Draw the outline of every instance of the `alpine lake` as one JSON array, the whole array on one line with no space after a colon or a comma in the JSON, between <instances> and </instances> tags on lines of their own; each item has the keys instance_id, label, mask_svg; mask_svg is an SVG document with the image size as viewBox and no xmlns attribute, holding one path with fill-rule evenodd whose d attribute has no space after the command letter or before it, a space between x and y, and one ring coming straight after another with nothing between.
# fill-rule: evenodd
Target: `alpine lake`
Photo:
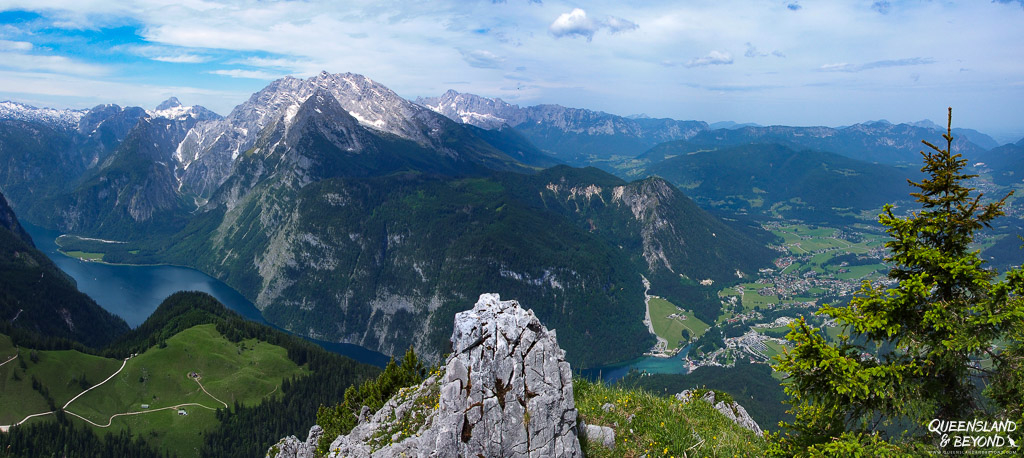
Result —
<instances>
[{"instance_id":1,"label":"alpine lake","mask_svg":"<svg viewBox=\"0 0 1024 458\"><path fill-rule=\"evenodd\" d=\"M77 282L78 289L89 296L105 309L121 317L133 328L143 323L169 295L179 291L200 291L210 294L227 307L250 320L288 332L267 322L256 307L237 291L226 284L197 270L185 267L166 265L119 265L83 260L60 253L56 239L61 233L22 222L22 226L31 236L37 248L44 253L61 269ZM389 356L352 344L327 342L306 338L326 349L362 362L382 367L389 361Z\"/></svg>"},{"instance_id":2,"label":"alpine lake","mask_svg":"<svg viewBox=\"0 0 1024 458\"><path fill-rule=\"evenodd\" d=\"M124 265L82 260L60 252L56 240L60 233L23 222L23 226L31 236L36 246L77 282L79 290L93 298L103 308L123 318L133 328L144 322L167 296L179 291L199 291L209 293L230 309L250 320L281 329L267 322L256 307L237 291L221 281L195 269L169 265ZM687 348L671 358L646 356L607 366L583 369L580 374L592 380L600 378L609 383L615 382L634 370L643 372L685 374L688 368L684 360ZM389 359L386 355L352 344L336 343L307 339L330 351L367 363L383 367Z\"/></svg>"}]
</instances>

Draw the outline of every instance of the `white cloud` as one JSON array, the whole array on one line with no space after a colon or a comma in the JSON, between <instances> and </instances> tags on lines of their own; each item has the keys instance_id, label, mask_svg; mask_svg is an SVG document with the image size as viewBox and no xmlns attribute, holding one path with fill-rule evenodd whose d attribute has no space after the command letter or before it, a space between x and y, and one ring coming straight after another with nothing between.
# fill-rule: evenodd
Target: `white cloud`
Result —
<instances>
[{"instance_id":1,"label":"white cloud","mask_svg":"<svg viewBox=\"0 0 1024 458\"><path fill-rule=\"evenodd\" d=\"M584 37L591 41L595 33L602 29L607 29L609 33L615 34L619 32L636 30L639 26L635 22L615 16L608 16L603 20L592 20L583 9L575 8L570 12L559 15L549 26L550 33L556 37L571 36L577 36Z\"/></svg>"},{"instance_id":2,"label":"white cloud","mask_svg":"<svg viewBox=\"0 0 1024 458\"><path fill-rule=\"evenodd\" d=\"M0 40L0 50L11 51L28 51L33 49L32 43L28 42L20 41Z\"/></svg>"},{"instance_id":3,"label":"white cloud","mask_svg":"<svg viewBox=\"0 0 1024 458\"><path fill-rule=\"evenodd\" d=\"M126 46L122 49L132 54L152 60L157 61L171 63L182 63L197 64L210 62L214 59L208 55L196 52L192 49L183 49L179 47L152 45L146 45L142 46Z\"/></svg>"},{"instance_id":4,"label":"white cloud","mask_svg":"<svg viewBox=\"0 0 1024 458\"><path fill-rule=\"evenodd\" d=\"M470 66L478 68L499 68L505 59L489 51L483 50L472 50L474 51L459 50L463 58Z\"/></svg>"},{"instance_id":5,"label":"white cloud","mask_svg":"<svg viewBox=\"0 0 1024 458\"><path fill-rule=\"evenodd\" d=\"M746 43L747 48L744 56L750 58L761 57L765 57L769 55L769 53L759 51L756 47L749 42Z\"/></svg>"},{"instance_id":6,"label":"white cloud","mask_svg":"<svg viewBox=\"0 0 1024 458\"><path fill-rule=\"evenodd\" d=\"M722 52L713 50L706 56L692 59L686 63L686 67L697 67L713 65L728 65L733 63L733 59L731 54L727 52Z\"/></svg>"},{"instance_id":7,"label":"white cloud","mask_svg":"<svg viewBox=\"0 0 1024 458\"><path fill-rule=\"evenodd\" d=\"M577 36L586 37L589 42L595 33L599 28L598 24L588 18L585 11L579 8L575 8L570 12L559 15L549 27L549 31L557 37L568 36Z\"/></svg>"},{"instance_id":8,"label":"white cloud","mask_svg":"<svg viewBox=\"0 0 1024 458\"><path fill-rule=\"evenodd\" d=\"M604 25L608 28L609 32L613 34L619 32L636 30L639 26L633 22L625 19L612 16L608 16L608 18L604 21Z\"/></svg>"},{"instance_id":9,"label":"white cloud","mask_svg":"<svg viewBox=\"0 0 1024 458\"><path fill-rule=\"evenodd\" d=\"M192 54L175 54L177 55L156 56L150 58L153 60L171 63L203 63L211 61L209 57Z\"/></svg>"},{"instance_id":10,"label":"white cloud","mask_svg":"<svg viewBox=\"0 0 1024 458\"><path fill-rule=\"evenodd\" d=\"M228 76L234 78L258 79L263 80L272 80L286 76L279 74L274 74L269 72L258 70L232 69L226 70L217 70L209 71L208 73L217 75Z\"/></svg>"},{"instance_id":11,"label":"white cloud","mask_svg":"<svg viewBox=\"0 0 1024 458\"><path fill-rule=\"evenodd\" d=\"M824 71L841 72L858 72L875 69L882 68L934 64L935 60L931 58L914 57L910 58L890 60L881 60L869 62L861 64L839 63L826 64L821 66L820 70Z\"/></svg>"},{"instance_id":12,"label":"white cloud","mask_svg":"<svg viewBox=\"0 0 1024 458\"><path fill-rule=\"evenodd\" d=\"M880 1L875 1L871 6L871 8L881 14L887 14L890 10L892 4L888 1L882 0Z\"/></svg>"},{"instance_id":13,"label":"white cloud","mask_svg":"<svg viewBox=\"0 0 1024 458\"><path fill-rule=\"evenodd\" d=\"M0 51L0 68L22 71L37 71L97 76L109 74L109 69L103 66L88 63L62 56L29 54L14 52L6 52Z\"/></svg>"}]
</instances>

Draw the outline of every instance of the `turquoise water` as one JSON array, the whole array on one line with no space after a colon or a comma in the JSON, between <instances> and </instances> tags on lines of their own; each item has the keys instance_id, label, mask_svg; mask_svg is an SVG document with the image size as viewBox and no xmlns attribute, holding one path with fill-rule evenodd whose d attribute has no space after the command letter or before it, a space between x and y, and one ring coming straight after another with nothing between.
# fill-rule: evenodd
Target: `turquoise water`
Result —
<instances>
[{"instance_id":1,"label":"turquoise water","mask_svg":"<svg viewBox=\"0 0 1024 458\"><path fill-rule=\"evenodd\" d=\"M632 370L655 374L688 374L688 367L683 359L688 353L689 347L687 346L678 355L668 358L663 358L647 356L611 365L581 370L581 375L592 380L601 379L608 383L613 383L624 377Z\"/></svg>"},{"instance_id":2,"label":"turquoise water","mask_svg":"<svg viewBox=\"0 0 1024 458\"><path fill-rule=\"evenodd\" d=\"M178 291L199 291L209 293L230 309L253 321L269 325L255 306L238 292L222 282L197 270L175 266L146 266L114 265L84 261L61 254L55 242L58 232L23 223L26 230L32 237L36 246L77 282L79 290L88 295L105 309L123 318L133 329L145 321L165 298ZM362 362L382 366L387 363L389 357L356 345L326 342L308 339L330 351L347 356Z\"/></svg>"}]
</instances>

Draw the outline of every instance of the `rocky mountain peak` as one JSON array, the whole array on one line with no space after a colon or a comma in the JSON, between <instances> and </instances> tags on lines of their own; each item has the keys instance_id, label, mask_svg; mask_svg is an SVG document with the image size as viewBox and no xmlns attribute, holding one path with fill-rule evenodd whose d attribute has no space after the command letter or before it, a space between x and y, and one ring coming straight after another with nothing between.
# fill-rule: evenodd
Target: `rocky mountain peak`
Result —
<instances>
[{"instance_id":1,"label":"rocky mountain peak","mask_svg":"<svg viewBox=\"0 0 1024 458\"><path fill-rule=\"evenodd\" d=\"M163 102L156 106L157 111L170 109L183 106L177 98L172 96Z\"/></svg>"},{"instance_id":2,"label":"rocky mountain peak","mask_svg":"<svg viewBox=\"0 0 1024 458\"><path fill-rule=\"evenodd\" d=\"M11 101L0 102L0 119L14 119L24 121L37 121L51 124L55 124L65 128L76 126L80 119L86 114L86 110L57 109L51 108L40 108Z\"/></svg>"},{"instance_id":3,"label":"rocky mountain peak","mask_svg":"<svg viewBox=\"0 0 1024 458\"><path fill-rule=\"evenodd\" d=\"M555 331L544 327L531 310L524 309L515 301L501 301L497 294L482 294L473 309L456 314L451 342L453 350L441 372L431 375L419 386L404 391L390 400L370 418L357 425L348 435L340 436L330 444L330 456L361 457L380 456L447 457L452 456L510 456L565 457L582 456L577 433L577 412L575 408L570 367L557 343ZM314 425L305 444L293 436L283 440L273 447L279 457L311 457L321 430ZM410 431L392 433L396 424L406 425Z\"/></svg>"},{"instance_id":4,"label":"rocky mountain peak","mask_svg":"<svg viewBox=\"0 0 1024 458\"><path fill-rule=\"evenodd\" d=\"M418 103L455 121L487 129L494 129L506 124L513 126L523 123L527 120L525 111L517 105L508 104L499 98L487 98L472 94L460 93L451 89L439 97L416 99Z\"/></svg>"}]
</instances>

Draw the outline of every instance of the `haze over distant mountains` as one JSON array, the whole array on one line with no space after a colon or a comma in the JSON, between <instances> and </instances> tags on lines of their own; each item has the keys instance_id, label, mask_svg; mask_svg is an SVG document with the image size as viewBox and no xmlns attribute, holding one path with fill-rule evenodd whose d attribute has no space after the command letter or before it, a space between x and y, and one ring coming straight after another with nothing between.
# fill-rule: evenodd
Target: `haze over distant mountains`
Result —
<instances>
[{"instance_id":1,"label":"haze over distant mountains","mask_svg":"<svg viewBox=\"0 0 1024 458\"><path fill-rule=\"evenodd\" d=\"M105 252L105 261L133 263L166 262L194 267L227 282L254 302L269 321L305 336L354 343L394 355L411 344L427 356L443 353L451 317L484 290L498 289L532 306L544 321L557 328L572 360L588 366L636 356L650 345L644 326L642 275L651 281L651 292L687 304L702 319L713 321L720 307L718 286L748 278L775 256L764 244L773 237L758 228L720 221L697 206L685 193L716 209L755 213L784 202L791 217L828 219L876 207L900 190L907 171L893 166L918 162L921 138L938 142L942 135L931 123L899 124L872 122L841 128L735 125L713 130L706 122L630 117L555 105L525 107L454 91L414 103L362 75L322 73L306 79L288 77L275 81L222 117L200 106L184 106L173 97L152 110L103 104L90 110L49 110L12 103L0 104L0 187L29 221L66 232L128 242L102 245L78 239L73 248ZM994 141L974 130L958 130L955 151L980 157ZM1013 180L1016 152L996 149L990 157L1001 179ZM828 185L835 193L815 192Z\"/></svg>"},{"instance_id":2,"label":"haze over distant mountains","mask_svg":"<svg viewBox=\"0 0 1024 458\"><path fill-rule=\"evenodd\" d=\"M570 359L587 366L635 357L651 345L643 319L643 275L652 281L652 291L689 304L705 320L716 316L719 304L715 289L700 284L708 279L721 285L753 274L775 256L761 242L707 214L669 183L656 177L629 183L597 169L545 168L560 162L530 142L529 129L486 129L453 121L361 75L323 73L307 79L283 78L259 91L225 117L169 99L155 110L105 105L86 111L44 116L28 107L0 122L0 162L6 165L0 186L33 222L72 233L128 242L114 245L78 239L74 248L101 252L112 262L167 262L195 267L227 282L253 301L269 321L309 337L354 343L395 355L412 344L426 356L443 353L451 318L483 291L497 289L530 305L547 324L557 327ZM551 143L599 142L611 138L641 146L706 129L705 123L673 120L633 121L602 113L551 106L535 111Z\"/></svg>"},{"instance_id":3,"label":"haze over distant mountains","mask_svg":"<svg viewBox=\"0 0 1024 458\"><path fill-rule=\"evenodd\" d=\"M422 104L457 121L485 128L493 128L503 125L514 127L540 148L570 164L581 165L606 160L614 156L633 157L662 142L688 139L692 143L719 146L733 146L751 143L776 143L833 152L872 162L895 163L915 163L919 160L920 140L940 141L945 129L927 120L914 123L893 124L886 121L871 121L846 127L809 127L767 126L721 122L710 125L701 121L682 121L641 117L624 117L590 110L567 108L556 105L539 105L525 108L502 101L449 90L440 97L416 99ZM956 151L969 155L976 154L996 146L998 142L974 129L954 129Z\"/></svg>"}]
</instances>

